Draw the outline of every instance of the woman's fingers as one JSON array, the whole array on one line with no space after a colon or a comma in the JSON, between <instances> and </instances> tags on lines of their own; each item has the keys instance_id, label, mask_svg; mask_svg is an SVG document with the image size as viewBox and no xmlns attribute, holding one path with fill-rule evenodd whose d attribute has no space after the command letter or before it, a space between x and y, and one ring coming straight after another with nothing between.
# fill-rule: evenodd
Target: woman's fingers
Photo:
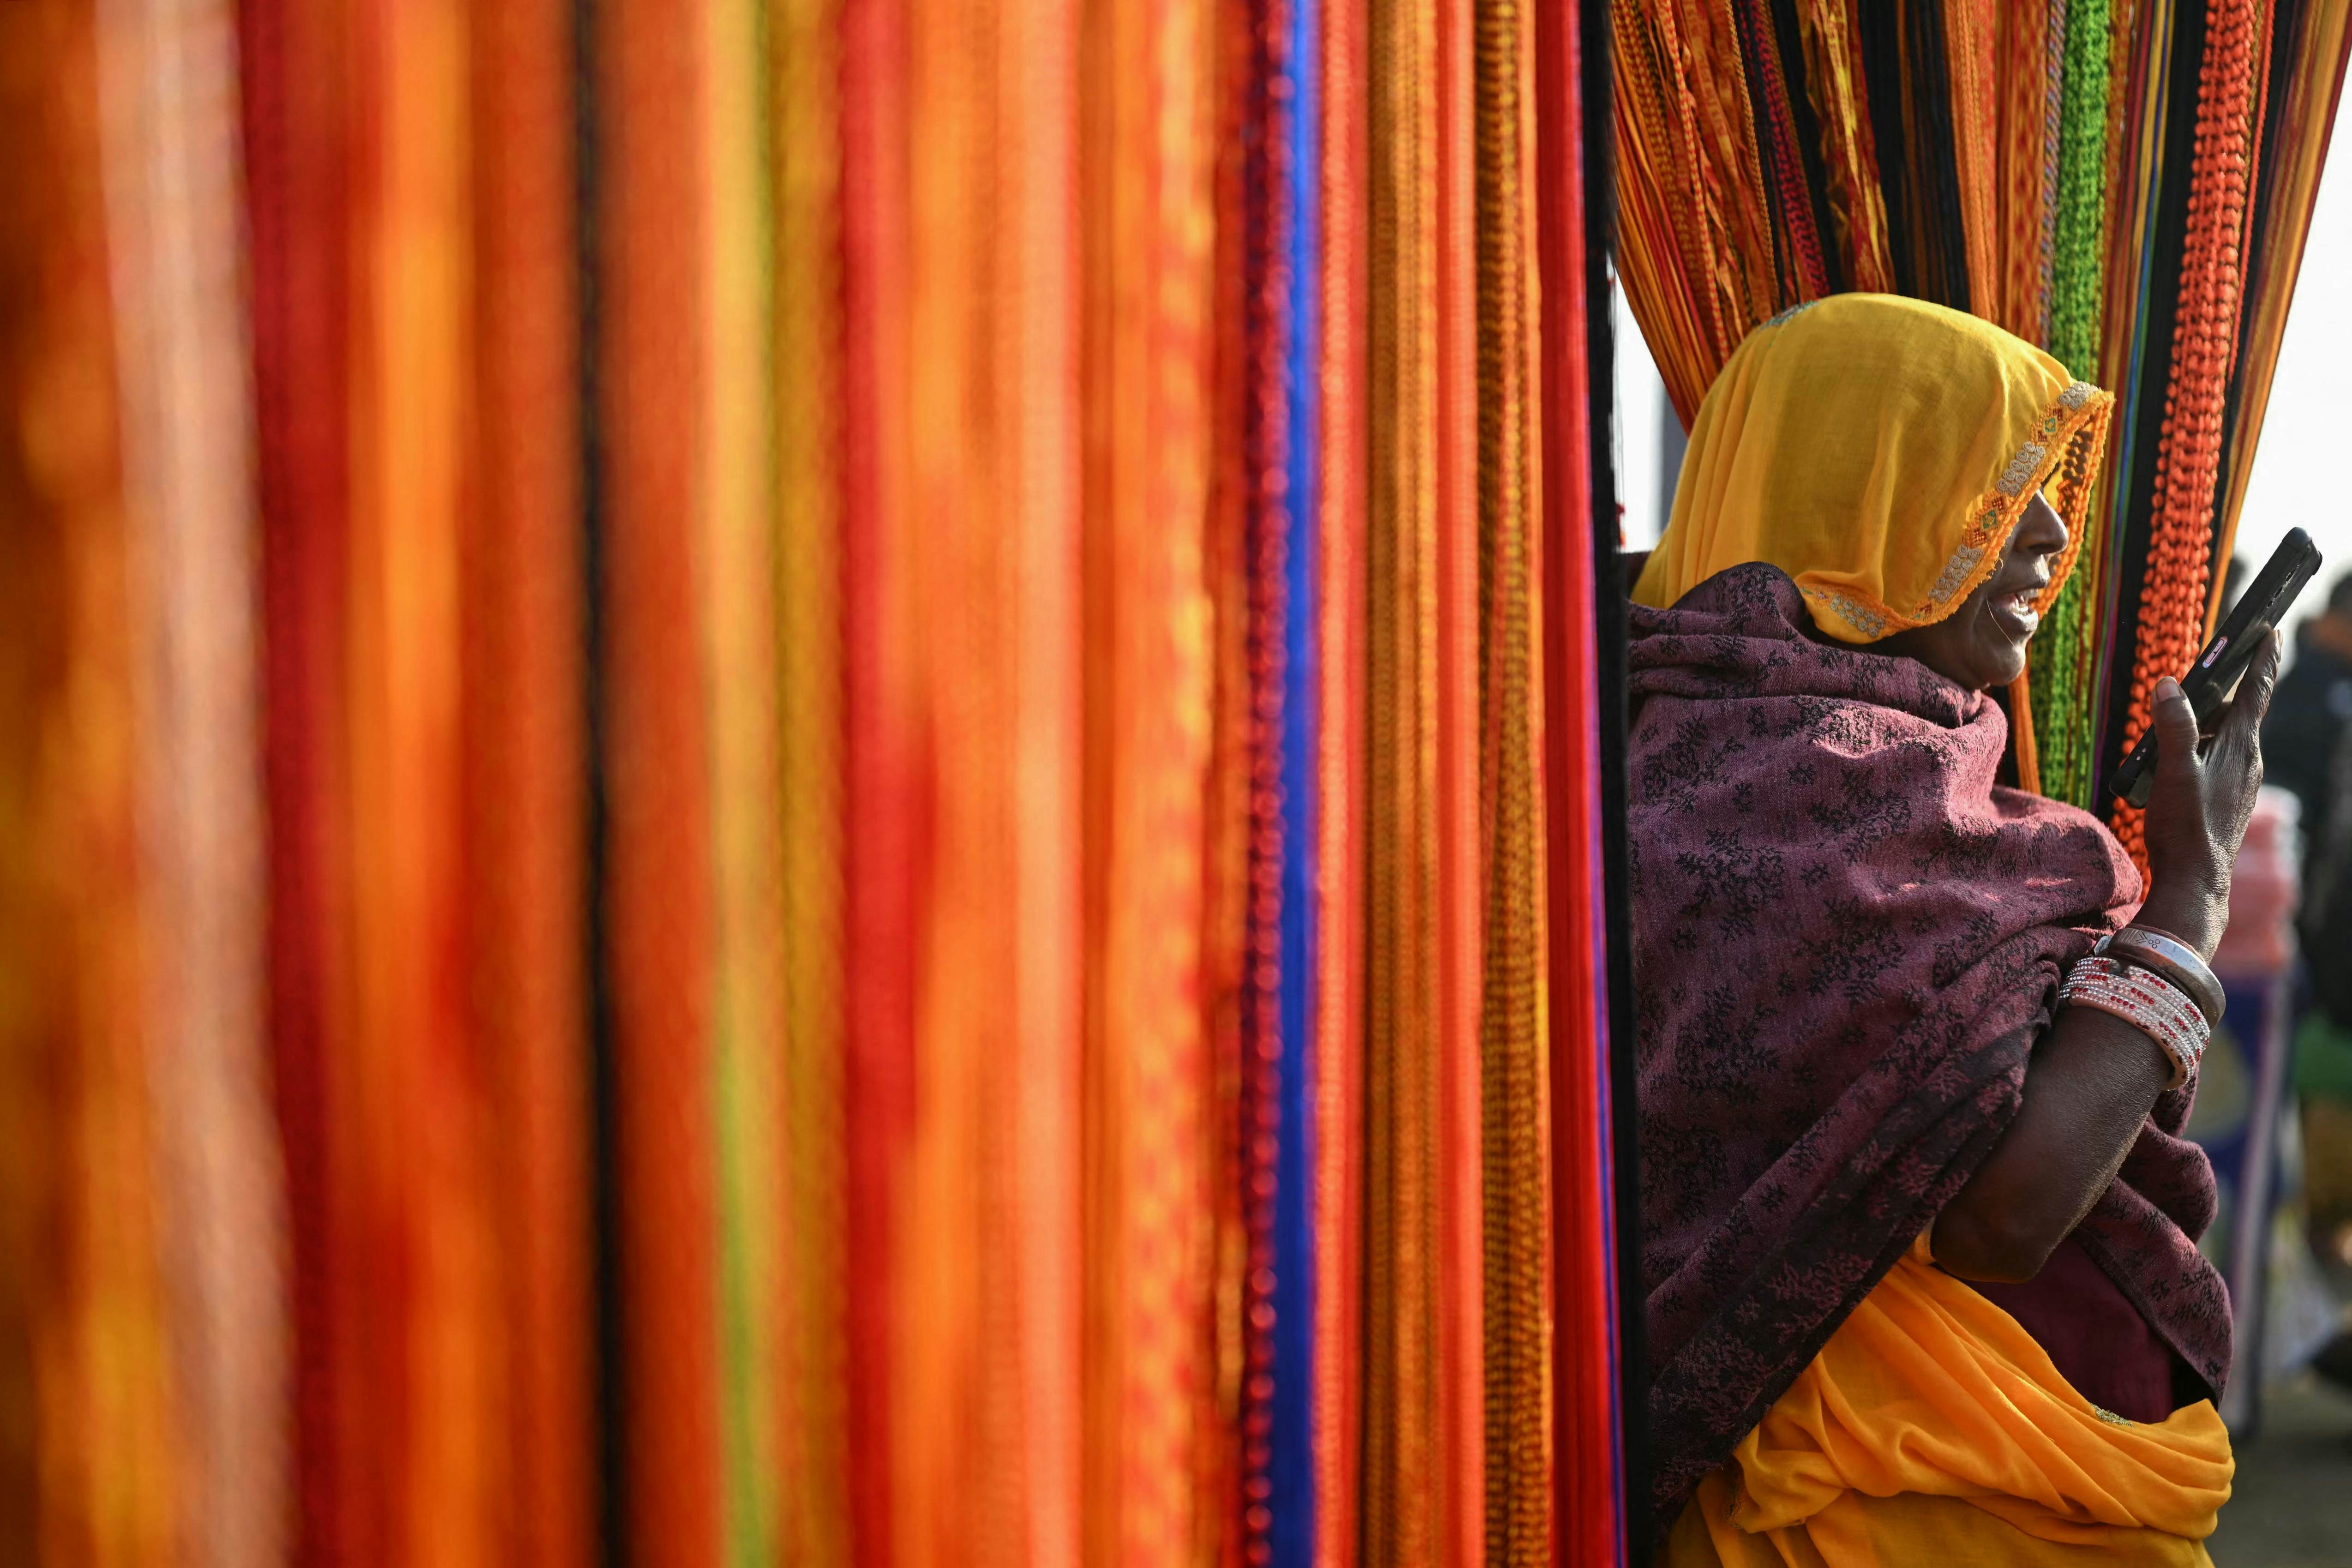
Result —
<instances>
[{"instance_id":1,"label":"woman's fingers","mask_svg":"<svg viewBox=\"0 0 2352 1568\"><path fill-rule=\"evenodd\" d=\"M2272 700L2281 660L2281 640L2276 628L2267 630L2263 645L2254 655L2218 731L2214 748L2214 761L2233 777L2259 766L2259 729Z\"/></svg>"}]
</instances>

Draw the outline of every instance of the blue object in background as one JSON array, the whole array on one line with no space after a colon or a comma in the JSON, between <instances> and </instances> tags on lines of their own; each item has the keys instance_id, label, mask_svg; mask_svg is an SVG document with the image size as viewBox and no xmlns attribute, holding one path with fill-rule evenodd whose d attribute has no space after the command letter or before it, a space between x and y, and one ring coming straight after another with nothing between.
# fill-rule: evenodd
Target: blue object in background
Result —
<instances>
[{"instance_id":1,"label":"blue object in background","mask_svg":"<svg viewBox=\"0 0 2352 1568\"><path fill-rule=\"evenodd\" d=\"M2223 977L2228 995L2226 1013L2207 1050L2187 1134L2207 1152L2220 1187L2220 1207L2200 1247L2222 1272L2229 1288L2236 1326L2231 1370L2220 1411L2234 1439L2248 1437L2259 1422L2269 1240L2279 1189L2279 1135L2291 1050L2294 993L2290 973Z\"/></svg>"}]
</instances>

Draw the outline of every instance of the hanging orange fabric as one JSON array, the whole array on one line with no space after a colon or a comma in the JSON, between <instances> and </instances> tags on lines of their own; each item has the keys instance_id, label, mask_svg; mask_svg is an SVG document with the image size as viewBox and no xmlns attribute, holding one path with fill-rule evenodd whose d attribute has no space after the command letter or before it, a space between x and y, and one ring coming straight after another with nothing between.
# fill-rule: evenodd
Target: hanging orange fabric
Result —
<instances>
[{"instance_id":1,"label":"hanging orange fabric","mask_svg":"<svg viewBox=\"0 0 2352 1568\"><path fill-rule=\"evenodd\" d=\"M1070 1394L1025 1421L1036 1378L1053 1376L1077 1348L1063 1267L1078 1200L1067 1176L1033 1203L1039 1159L1061 1170L1073 1141L1075 989L1069 973L1075 885L1034 834L1034 805L1066 825L1071 690L1026 689L1032 656L1069 670L1057 616L1077 557L1069 529L1067 451L1047 455L1072 369L1049 312L1068 306L1068 289L1022 289L1036 248L1055 243L1030 226L1059 224L1052 197L1029 190L1021 165L1031 136L1055 146L1055 100L1023 93L1016 65L1029 53L964 0L926 0L908 8L908 137L940 154L913 161L908 196L909 360L906 403L887 414L904 423L910 494L919 500L920 547L893 560L917 618L902 630L921 730L930 837L916 933L912 1074L922 1089L908 1147L894 1287L893 1482L900 1562L1010 1563L1032 1547L1055 1559L1075 1550L1069 1449L1051 1436ZM1049 1352L1031 1340L1039 1322L1060 1325ZM1033 529L1069 548L1032 551Z\"/></svg>"},{"instance_id":2,"label":"hanging orange fabric","mask_svg":"<svg viewBox=\"0 0 2352 1568\"><path fill-rule=\"evenodd\" d=\"M783 868L779 816L778 546L770 348L772 225L761 145L767 65L759 47L764 20L752 0L709 0L703 12L699 152L709 192L699 298L708 403L699 453L698 615L708 728L712 912L710 1052L716 1310L708 1330L717 1346L721 1551L728 1561L769 1562L778 1552L778 1351L782 1174L777 1121L783 1105L783 989L776 959L783 941Z\"/></svg>"},{"instance_id":3,"label":"hanging orange fabric","mask_svg":"<svg viewBox=\"0 0 2352 1568\"><path fill-rule=\"evenodd\" d=\"M844 699L844 268L842 251L842 16L834 0L788 0L773 18L774 294L773 375L776 456L778 681L783 1052L778 1131L783 1163L777 1365L778 1538L784 1560L815 1568L845 1568L851 1560L847 1374L848 1304L856 1290L848 1265L845 1070Z\"/></svg>"},{"instance_id":4,"label":"hanging orange fabric","mask_svg":"<svg viewBox=\"0 0 2352 1568\"><path fill-rule=\"evenodd\" d=\"M1991 20L1996 30L1990 86L1995 95L1998 184L1993 193L1998 223L1989 237L1997 249L1997 289L1988 301L1988 318L2031 342L2047 342L2048 258L2043 239L2050 194L2044 175L2056 165L2055 126L2050 90L2051 32L2055 22L2063 43L2063 15L2043 3L2000 7Z\"/></svg>"},{"instance_id":5,"label":"hanging orange fabric","mask_svg":"<svg viewBox=\"0 0 2352 1568\"><path fill-rule=\"evenodd\" d=\"M1480 784L1480 611L1475 17L1469 0L1447 0L1437 11L1433 67L1434 399L1431 434L1433 477L1433 678L1437 1097L1436 1392L1441 1509L1437 1561L1449 1565L1476 1563L1484 1548L1486 1500L1483 1205L1480 1026L1484 989L1485 849Z\"/></svg>"},{"instance_id":6,"label":"hanging orange fabric","mask_svg":"<svg viewBox=\"0 0 2352 1568\"><path fill-rule=\"evenodd\" d=\"M1602 691L1597 636L1598 595L1613 590L1593 566L1617 542L1594 514L1588 313L1608 302L1588 295L1587 172L1582 160L1588 102L1583 6L1545 6L1536 13L1534 92L1557 111L1538 121L1536 236L1541 305L1538 372L1541 521L1538 563L1541 653L1547 1081L1549 1114L1554 1487L1551 1503L1557 1562L1611 1563L1626 1550L1625 1462L1618 1392L1621 1359L1610 1092L1602 844Z\"/></svg>"},{"instance_id":7,"label":"hanging orange fabric","mask_svg":"<svg viewBox=\"0 0 2352 1568\"><path fill-rule=\"evenodd\" d=\"M465 16L458 5L433 4L383 13L363 21L355 110L374 133L359 138L352 174L354 251L348 643L352 962L350 1033L343 1044L352 1076L340 1125L359 1171L360 1235L370 1252L365 1342L380 1400L364 1439L382 1479L379 1552L470 1568L495 1561L489 1514L509 1482L492 1466L504 1448L505 1399L493 1376L508 1352L498 1332L486 1142L493 1135L485 1082L466 1035L460 934L462 851L460 542L471 365L467 315Z\"/></svg>"},{"instance_id":8,"label":"hanging orange fabric","mask_svg":"<svg viewBox=\"0 0 2352 1568\"><path fill-rule=\"evenodd\" d=\"M844 701L844 801L858 805L843 815L843 953L846 1484L851 1548L857 1563L874 1566L899 1561L892 1458L900 1415L892 1360L904 1161L914 1121L914 984L919 897L931 847L919 826L925 797L912 631L918 618L905 563L916 550L904 416L910 363L907 18L897 3L843 8L840 114L844 318L842 374L841 651Z\"/></svg>"},{"instance_id":9,"label":"hanging orange fabric","mask_svg":"<svg viewBox=\"0 0 2352 1568\"><path fill-rule=\"evenodd\" d=\"M1024 1511L1014 1562L1076 1568L1081 1548L1081 1091L1084 1058L1084 945L1079 822L1084 730L1081 510L1080 342L1077 207L1079 8L1075 0L1040 0L1012 10L995 77L1010 180L1003 222L1014 268L1010 315L992 374L1007 415L996 526L1006 541L1013 647L1006 668L1013 698L1008 786L1015 843L1013 880L1021 939L1014 978L1014 1069L1003 1087L1013 1148L1008 1163L1020 1317L1014 1342Z\"/></svg>"},{"instance_id":10,"label":"hanging orange fabric","mask_svg":"<svg viewBox=\"0 0 2352 1568\"><path fill-rule=\"evenodd\" d=\"M1083 1166L1097 1185L1084 1229L1083 1543L1085 1559L1174 1565L1197 1561L1199 1534L1221 1500L1199 1474L1198 1455L1216 1436L1209 1281L1212 1094L1202 984L1202 816L1212 677L1202 566L1213 429L1207 416L1210 147L1202 43L1212 10L1194 0L1147 0L1107 6L1081 34L1078 165L1084 340L1082 365L1085 655L1083 806L1087 1083Z\"/></svg>"},{"instance_id":11,"label":"hanging orange fabric","mask_svg":"<svg viewBox=\"0 0 2352 1568\"><path fill-rule=\"evenodd\" d=\"M471 144L475 437L469 450L474 501L464 517L460 567L467 1029L483 1060L488 1100L484 1176L491 1200L504 1339L503 1415L486 1461L500 1478L493 1554L501 1561L581 1561L594 1540L593 1342L583 851L586 843L580 499L571 12L557 0L469 8L474 137Z\"/></svg>"},{"instance_id":12,"label":"hanging orange fabric","mask_svg":"<svg viewBox=\"0 0 2352 1568\"><path fill-rule=\"evenodd\" d=\"M599 122L593 226L599 264L600 563L591 591L601 596L605 808L604 950L596 956L609 975L622 1328L619 1408L605 1414L626 1427L625 1474L606 1480L626 1489L630 1554L639 1563L699 1565L715 1561L721 1538L714 1244L715 1165L711 1071L711 834L701 614L696 593L704 500L697 471L708 412L701 265L707 237L700 133L704 16L646 4L598 7L593 48Z\"/></svg>"},{"instance_id":13,"label":"hanging orange fabric","mask_svg":"<svg viewBox=\"0 0 2352 1568\"><path fill-rule=\"evenodd\" d=\"M334 1112L347 962L346 885L341 682L348 444L344 398L310 395L314 388L347 385L351 280L343 147L350 111L350 43L336 8L293 0L258 0L242 10L239 49L249 206L257 486L261 584L264 784L268 812L270 1057L288 1194L293 1477L292 1551L299 1562L362 1562L362 1542L382 1535L361 1480L362 1449L354 1441L372 1415L354 1347L362 1274Z\"/></svg>"}]
</instances>

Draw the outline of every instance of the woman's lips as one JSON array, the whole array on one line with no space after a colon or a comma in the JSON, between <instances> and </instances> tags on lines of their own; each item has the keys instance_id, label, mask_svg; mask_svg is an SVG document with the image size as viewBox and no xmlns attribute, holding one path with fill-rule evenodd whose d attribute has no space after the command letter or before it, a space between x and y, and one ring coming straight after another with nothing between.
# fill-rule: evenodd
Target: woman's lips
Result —
<instances>
[{"instance_id":1,"label":"woman's lips","mask_svg":"<svg viewBox=\"0 0 2352 1568\"><path fill-rule=\"evenodd\" d=\"M1994 594L1989 597L1988 604L1995 618L2011 636L2021 640L2031 637L2038 628L2041 618L2034 606L2046 589L2046 584L2029 584L2021 588Z\"/></svg>"}]
</instances>

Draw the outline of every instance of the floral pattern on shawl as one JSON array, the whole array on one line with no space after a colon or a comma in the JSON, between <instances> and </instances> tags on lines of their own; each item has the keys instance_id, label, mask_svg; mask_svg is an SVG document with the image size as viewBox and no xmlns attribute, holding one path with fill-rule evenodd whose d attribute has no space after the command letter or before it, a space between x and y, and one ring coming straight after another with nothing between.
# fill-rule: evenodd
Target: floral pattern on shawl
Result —
<instances>
[{"instance_id":1,"label":"floral pattern on shawl","mask_svg":"<svg viewBox=\"0 0 2352 1568\"><path fill-rule=\"evenodd\" d=\"M1718 574L1667 609L1633 609L1630 818L1643 1231L1654 1507L1669 1521L1704 1473L1719 1464L1990 1152L2019 1106L2027 1057L2053 1008L2060 974L2137 906L2137 875L2108 830L2085 812L1994 784L2008 734L2002 710L1912 660L1813 642L1797 586L1777 567L1750 563ZM2093 1257L2206 1384L2220 1390L2230 1356L2230 1312L2221 1279L2193 1244L2215 1213L2215 1182L2202 1152L2180 1139L2195 1083L2162 1096L2114 1183L2076 1233Z\"/></svg>"}]
</instances>

